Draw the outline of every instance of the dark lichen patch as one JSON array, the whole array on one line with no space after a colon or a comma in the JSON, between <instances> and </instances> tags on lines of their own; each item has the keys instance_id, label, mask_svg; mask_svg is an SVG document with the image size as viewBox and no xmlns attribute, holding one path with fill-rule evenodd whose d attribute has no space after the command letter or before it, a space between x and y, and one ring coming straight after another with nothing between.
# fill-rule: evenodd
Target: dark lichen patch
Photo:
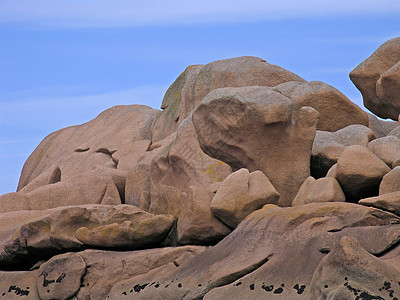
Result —
<instances>
[{"instance_id":1,"label":"dark lichen patch","mask_svg":"<svg viewBox=\"0 0 400 300\"><path fill-rule=\"evenodd\" d=\"M250 290L254 290L255 289L255 285L253 284L252 284L249 286Z\"/></svg>"},{"instance_id":2,"label":"dark lichen patch","mask_svg":"<svg viewBox=\"0 0 400 300\"><path fill-rule=\"evenodd\" d=\"M146 288L145 287L149 284L147 283L146 283L142 285L138 284L136 284L133 288L133 290L137 293L138 293L142 290Z\"/></svg>"},{"instance_id":3,"label":"dark lichen patch","mask_svg":"<svg viewBox=\"0 0 400 300\"><path fill-rule=\"evenodd\" d=\"M29 292L26 288L25 290L17 286L13 285L9 287L8 291L9 293L14 292L16 295L21 296L28 296L29 294ZM5 294L4 292L3 297Z\"/></svg>"},{"instance_id":4,"label":"dark lichen patch","mask_svg":"<svg viewBox=\"0 0 400 300\"><path fill-rule=\"evenodd\" d=\"M243 283L241 282L239 282L235 284L235 286L239 286Z\"/></svg>"},{"instance_id":5,"label":"dark lichen patch","mask_svg":"<svg viewBox=\"0 0 400 300\"><path fill-rule=\"evenodd\" d=\"M271 292L274 288L274 285L266 285L264 284L260 287L263 289L267 292Z\"/></svg>"},{"instance_id":6,"label":"dark lichen patch","mask_svg":"<svg viewBox=\"0 0 400 300\"><path fill-rule=\"evenodd\" d=\"M394 291L395 290L391 289L391 283L386 281L385 281L383 285L384 286L380 288L379 291L383 291L384 290L388 292L389 293L389 297L393 299Z\"/></svg>"},{"instance_id":7,"label":"dark lichen patch","mask_svg":"<svg viewBox=\"0 0 400 300\"><path fill-rule=\"evenodd\" d=\"M283 292L283 288L281 287L278 288L272 292L275 294L281 294Z\"/></svg>"},{"instance_id":8,"label":"dark lichen patch","mask_svg":"<svg viewBox=\"0 0 400 300\"><path fill-rule=\"evenodd\" d=\"M293 288L297 290L297 294L302 294L304 291L306 287L306 285L301 285L301 286L298 284L296 284ZM326 285L325 285L326 287L328 286Z\"/></svg>"},{"instance_id":9,"label":"dark lichen patch","mask_svg":"<svg viewBox=\"0 0 400 300\"><path fill-rule=\"evenodd\" d=\"M385 300L385 299L379 296L371 295L365 291L360 294L360 295L355 298L355 300Z\"/></svg>"}]
</instances>

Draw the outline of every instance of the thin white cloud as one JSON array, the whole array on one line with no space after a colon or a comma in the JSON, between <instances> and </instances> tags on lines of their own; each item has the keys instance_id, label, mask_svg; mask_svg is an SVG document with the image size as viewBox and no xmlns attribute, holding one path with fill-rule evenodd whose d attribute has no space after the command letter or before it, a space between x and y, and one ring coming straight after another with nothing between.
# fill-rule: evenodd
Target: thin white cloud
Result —
<instances>
[{"instance_id":1,"label":"thin white cloud","mask_svg":"<svg viewBox=\"0 0 400 300\"><path fill-rule=\"evenodd\" d=\"M353 1L345 0L328 1L318 0L284 0L276 1L254 0L229 0L177 1L149 0L145 1L139 0L48 0L1 0L0 5L0 22L28 22L45 25L75 27L98 27L131 26L161 24L199 23L214 22L237 22L253 20L260 20L337 15L341 15L373 13L395 13L400 12L400 0L357 0Z\"/></svg>"}]
</instances>

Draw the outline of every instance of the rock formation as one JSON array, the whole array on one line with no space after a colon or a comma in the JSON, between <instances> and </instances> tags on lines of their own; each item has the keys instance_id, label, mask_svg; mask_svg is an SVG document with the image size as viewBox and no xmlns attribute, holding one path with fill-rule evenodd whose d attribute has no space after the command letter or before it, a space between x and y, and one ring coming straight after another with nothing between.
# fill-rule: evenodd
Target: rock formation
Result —
<instances>
[{"instance_id":1,"label":"rock formation","mask_svg":"<svg viewBox=\"0 0 400 300\"><path fill-rule=\"evenodd\" d=\"M322 82L307 82L299 76L256 57L241 57L188 67L167 90L159 111L145 106L131 105L110 108L88 123L59 130L46 137L34 151L24 165L17 191L0 196L0 299L217 299L400 299L400 131L399 38L387 42L349 75L362 93L367 107L380 117L389 117L396 121L383 121L359 108L336 89Z\"/></svg>"}]
</instances>

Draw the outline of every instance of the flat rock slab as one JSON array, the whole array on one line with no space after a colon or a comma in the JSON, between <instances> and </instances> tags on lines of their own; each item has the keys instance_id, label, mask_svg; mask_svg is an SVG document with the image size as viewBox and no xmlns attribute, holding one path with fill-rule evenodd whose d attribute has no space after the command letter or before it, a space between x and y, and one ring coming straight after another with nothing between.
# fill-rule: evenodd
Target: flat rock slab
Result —
<instances>
[{"instance_id":1,"label":"flat rock slab","mask_svg":"<svg viewBox=\"0 0 400 300\"><path fill-rule=\"evenodd\" d=\"M126 299L122 292L137 285L143 287L134 294L135 299L212 299L260 299L276 295L284 299L308 298L311 281L315 270L322 259L339 241L344 236L356 237L368 252L375 254L382 253L398 241L400 234L400 219L393 214L376 209L349 203L328 203L324 204L311 204L290 208L280 208L275 205L268 205L250 215L228 236L215 246L201 253L179 269L161 276L154 274L130 281L130 285L115 285L109 295L109 299Z\"/></svg>"},{"instance_id":2,"label":"flat rock slab","mask_svg":"<svg viewBox=\"0 0 400 300\"><path fill-rule=\"evenodd\" d=\"M167 215L152 215L134 206L126 205L109 206L105 205L84 205L58 208L40 211L20 211L1 214L0 223L1 232L0 257L0 266L5 267L28 265L51 255L72 250L81 250L88 247L93 247L124 249L134 249L155 246L161 244L168 234L174 223L174 217Z\"/></svg>"}]
</instances>

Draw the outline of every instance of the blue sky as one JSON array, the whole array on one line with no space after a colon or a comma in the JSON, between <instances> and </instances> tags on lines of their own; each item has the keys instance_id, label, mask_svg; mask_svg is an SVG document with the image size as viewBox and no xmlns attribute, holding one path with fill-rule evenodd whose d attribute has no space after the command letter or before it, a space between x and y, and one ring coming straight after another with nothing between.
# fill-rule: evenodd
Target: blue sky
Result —
<instances>
[{"instance_id":1,"label":"blue sky","mask_svg":"<svg viewBox=\"0 0 400 300\"><path fill-rule=\"evenodd\" d=\"M354 102L362 106L361 95L349 80L348 73L386 40L400 35L400 0L364 1L319 1L303 0L257 1L253 0L241 1L193 1L61 0L0 0L0 194L15 190L23 164L29 155L46 135L61 128L82 123L92 119L102 111L117 104L145 104L158 109L165 90L189 64L204 64L215 60L245 55L257 56L294 72L307 80L319 80L332 85L341 91Z\"/></svg>"}]
</instances>

